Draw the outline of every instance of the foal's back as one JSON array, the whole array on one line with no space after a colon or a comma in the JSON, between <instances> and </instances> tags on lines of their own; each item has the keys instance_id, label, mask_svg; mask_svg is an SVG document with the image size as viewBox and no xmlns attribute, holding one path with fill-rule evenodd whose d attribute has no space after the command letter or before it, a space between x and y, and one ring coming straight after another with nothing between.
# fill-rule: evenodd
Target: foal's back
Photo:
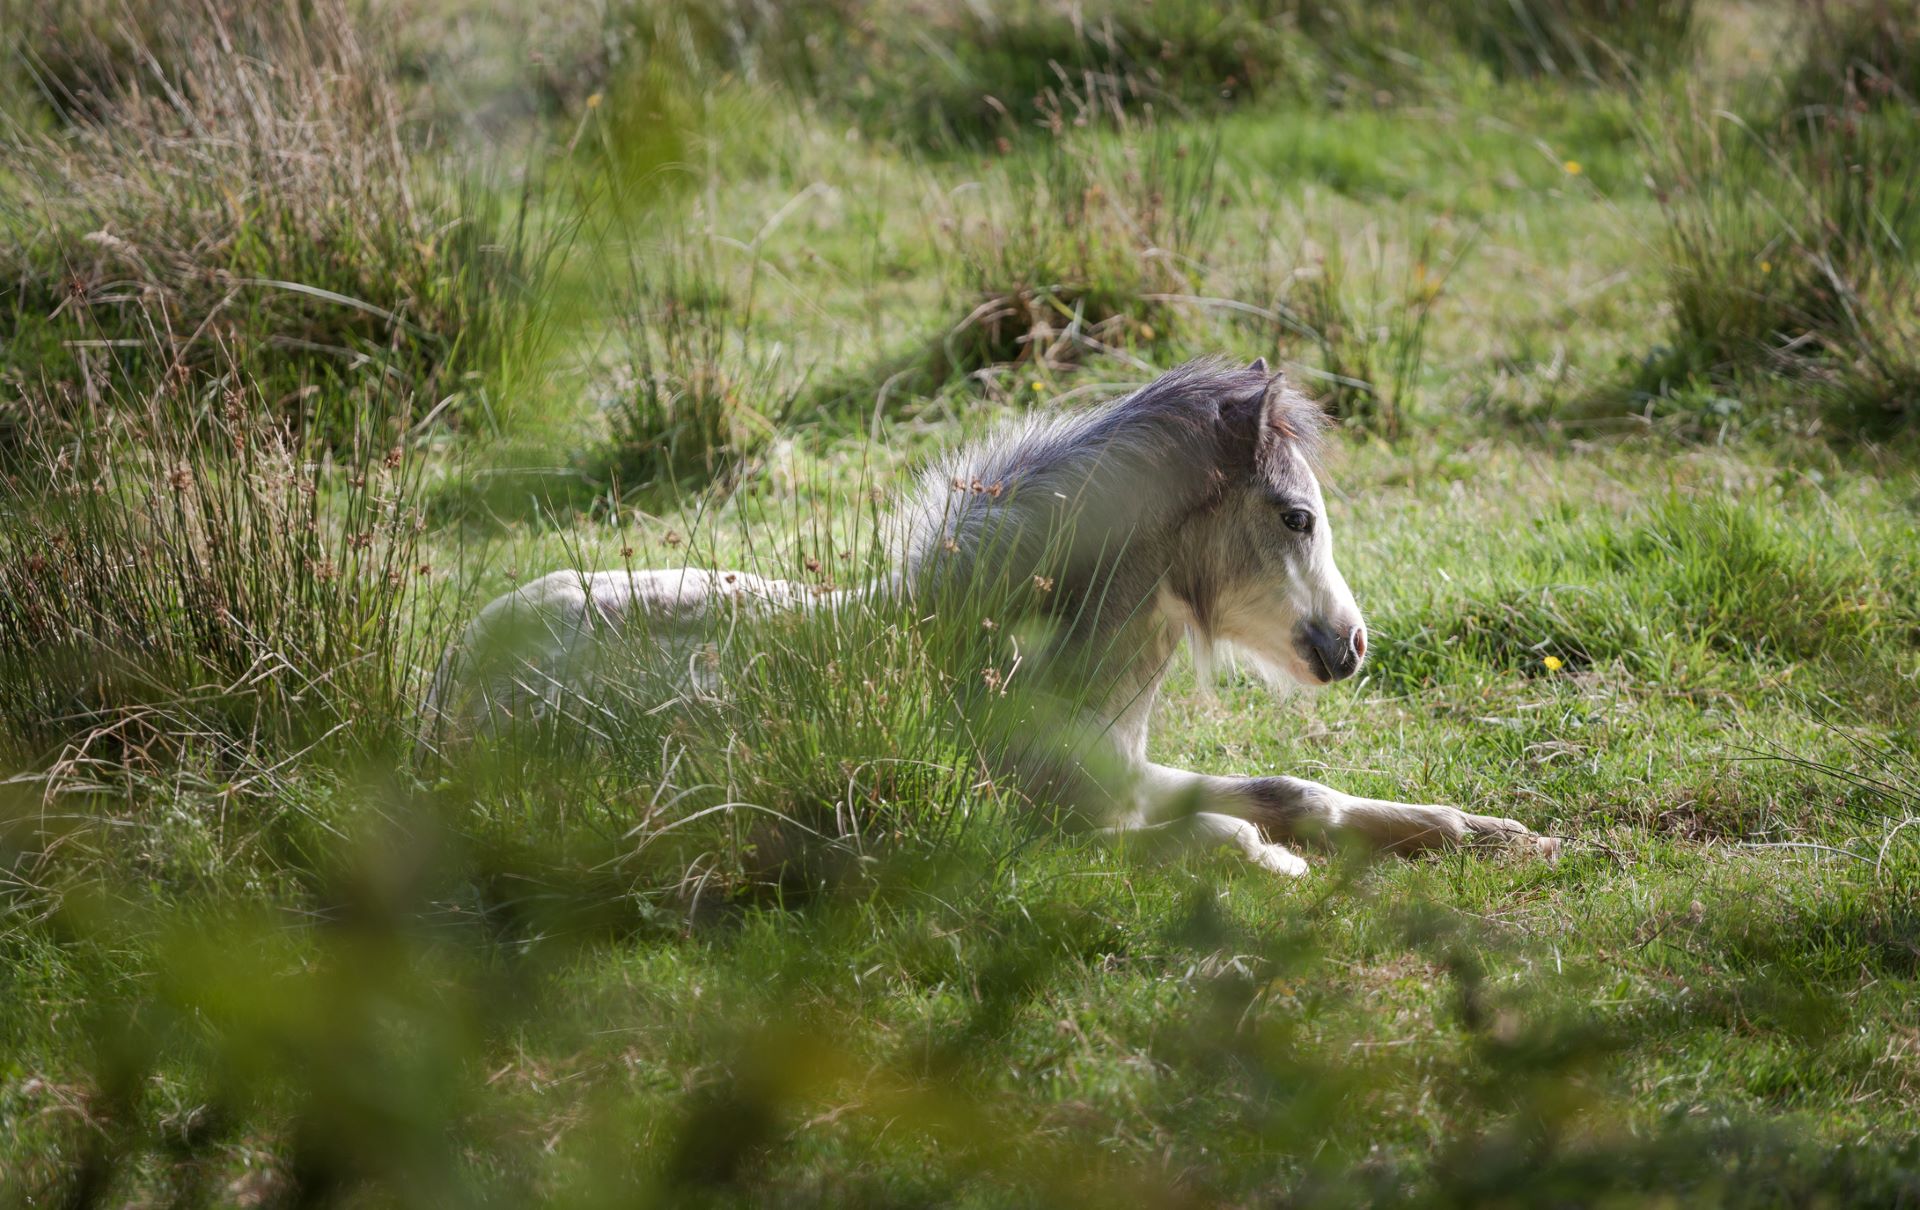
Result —
<instances>
[{"instance_id":1,"label":"foal's back","mask_svg":"<svg viewBox=\"0 0 1920 1210\"><path fill-rule=\"evenodd\" d=\"M682 675L696 688L705 687L714 675L702 649L735 617L803 607L811 598L804 585L745 572L680 568L649 570L558 571L532 581L493 600L483 608L443 656L426 705L427 732L443 740L522 722L539 722L586 700L602 679L615 669L622 675L652 668L670 677Z\"/></svg>"}]
</instances>

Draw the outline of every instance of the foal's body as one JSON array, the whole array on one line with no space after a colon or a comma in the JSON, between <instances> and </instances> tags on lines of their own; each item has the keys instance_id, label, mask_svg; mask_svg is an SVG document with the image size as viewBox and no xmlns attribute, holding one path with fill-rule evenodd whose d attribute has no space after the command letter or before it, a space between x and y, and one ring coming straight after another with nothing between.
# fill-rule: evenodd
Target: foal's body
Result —
<instances>
[{"instance_id":1,"label":"foal's body","mask_svg":"<svg viewBox=\"0 0 1920 1210\"><path fill-rule=\"evenodd\" d=\"M1034 607L1053 616L1057 638L1037 657L1043 677L1104 668L1088 721L1123 761L1130 783L1109 795L1106 827L1170 846L1229 844L1269 871L1299 875L1308 867L1286 842L1352 840L1400 852L1486 836L1521 841L1551 855L1555 845L1514 820L1431 806L1358 798L1297 777L1214 777L1149 762L1148 729L1158 688L1180 639L1190 637L1198 654L1223 643L1306 684L1325 684L1356 672L1367 649L1364 623L1336 566L1313 461L1320 418L1317 409L1257 363L1243 370L1189 366L1100 409L1039 419L975 445L929 471L895 521L896 572L889 583L822 597L790 581L699 569L555 573L495 601L482 612L444 664L430 708L435 725L559 708L568 695L590 695L595 653L640 622L649 643L672 654L696 685L711 680L698 644L724 616L843 606L873 591L928 595L982 574L1046 584ZM466 677L462 661L508 632L514 659L489 659L490 676Z\"/></svg>"}]
</instances>

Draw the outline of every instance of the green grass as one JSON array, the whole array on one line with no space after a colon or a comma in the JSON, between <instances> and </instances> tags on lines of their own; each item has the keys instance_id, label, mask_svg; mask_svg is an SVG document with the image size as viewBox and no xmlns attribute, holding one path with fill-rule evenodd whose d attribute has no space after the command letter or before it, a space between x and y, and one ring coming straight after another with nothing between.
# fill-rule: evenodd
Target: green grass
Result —
<instances>
[{"instance_id":1,"label":"green grass","mask_svg":"<svg viewBox=\"0 0 1920 1210\"><path fill-rule=\"evenodd\" d=\"M390 78L400 158L448 226L361 221L396 180L307 172L287 196L248 195L280 238L191 256L205 224L161 225L150 194L68 194L0 165L0 218L26 271L0 281L8 455L0 535L0 1200L30 1204L1588 1205L1903 1205L1920 1201L1920 734L1920 488L1903 313L1912 217L1898 207L1912 97L1879 88L1851 128L1808 123L1803 91L1904 72L1903 45L1816 46L1776 93L1741 55L1788 24L1736 2L1638 6L1629 73L1603 69L1591 21L1612 5L1528 2L1491 27L1437 26L1416 8L1148 6L1080 38L1051 3L933 19L904 3L843 36L887 51L857 67L838 40L787 46L774 10L729 4L676 31L653 7L532 19L463 3L457 39L421 44L425 5L365 59ZM1473 852L1366 864L1319 852L1306 879L1282 883L1223 853L1162 862L1082 836L982 757L1049 708L978 674L1014 667L1002 603L976 597L936 625L892 607L715 634L731 691L661 711L642 667L581 726L497 738L454 766L410 750L435 656L481 602L557 567L709 563L841 586L873 572L876 504L932 452L1036 406L1074 406L1212 352L1273 358L1343 415L1324 474L1338 554L1374 635L1364 675L1327 693L1280 696L1237 672L1207 693L1182 661L1154 726L1153 759L1210 772L1307 775L1350 791L1514 816L1566 842L1557 865ZM106 215L137 217L170 251L165 313L191 315L195 282L244 269L404 312L432 340L404 343L362 308L243 310L218 342L113 328L114 357L74 344L44 259ZM1015 116L1061 115L1057 129L1001 129L971 105L1063 58L1104 70L1122 59L1132 88L1081 127L1068 90ZM88 117L52 114L9 75L0 134L71 154ZM124 71L122 30L57 65L76 83ZM636 51L667 32L714 73L691 82ZM927 74L918 29L958 30L953 75ZM391 354L343 374L286 336ZM1223 46L1270 73L1218 96ZM477 167L538 186L469 191ZM157 60L208 52L145 33ZM182 216L228 205L195 185Z\"/></svg>"}]
</instances>

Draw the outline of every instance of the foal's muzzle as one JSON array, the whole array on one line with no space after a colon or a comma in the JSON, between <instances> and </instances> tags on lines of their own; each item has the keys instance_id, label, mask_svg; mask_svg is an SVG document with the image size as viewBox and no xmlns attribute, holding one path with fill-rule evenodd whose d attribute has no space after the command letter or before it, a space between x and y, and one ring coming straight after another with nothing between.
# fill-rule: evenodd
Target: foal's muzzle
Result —
<instances>
[{"instance_id":1,"label":"foal's muzzle","mask_svg":"<svg viewBox=\"0 0 1920 1210\"><path fill-rule=\"evenodd\" d=\"M1351 677L1358 670L1365 653L1367 640L1364 625L1356 624L1349 629L1337 629L1316 621L1305 621L1296 626L1294 637L1295 651L1323 684Z\"/></svg>"}]
</instances>

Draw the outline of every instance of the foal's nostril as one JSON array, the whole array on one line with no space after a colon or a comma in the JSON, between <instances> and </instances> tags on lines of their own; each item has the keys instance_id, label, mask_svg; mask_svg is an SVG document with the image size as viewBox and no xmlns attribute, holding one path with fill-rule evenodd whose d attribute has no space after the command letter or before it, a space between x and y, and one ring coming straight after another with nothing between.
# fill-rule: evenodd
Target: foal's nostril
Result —
<instances>
[{"instance_id":1,"label":"foal's nostril","mask_svg":"<svg viewBox=\"0 0 1920 1210\"><path fill-rule=\"evenodd\" d=\"M1364 625L1357 625L1352 634L1352 648L1356 661L1364 658L1367 647L1367 637Z\"/></svg>"},{"instance_id":2,"label":"foal's nostril","mask_svg":"<svg viewBox=\"0 0 1920 1210\"><path fill-rule=\"evenodd\" d=\"M1347 678L1357 672L1365 646L1364 632L1359 628L1346 632L1338 632L1317 622L1308 621L1302 624L1296 632L1295 643L1296 651L1322 684Z\"/></svg>"}]
</instances>

